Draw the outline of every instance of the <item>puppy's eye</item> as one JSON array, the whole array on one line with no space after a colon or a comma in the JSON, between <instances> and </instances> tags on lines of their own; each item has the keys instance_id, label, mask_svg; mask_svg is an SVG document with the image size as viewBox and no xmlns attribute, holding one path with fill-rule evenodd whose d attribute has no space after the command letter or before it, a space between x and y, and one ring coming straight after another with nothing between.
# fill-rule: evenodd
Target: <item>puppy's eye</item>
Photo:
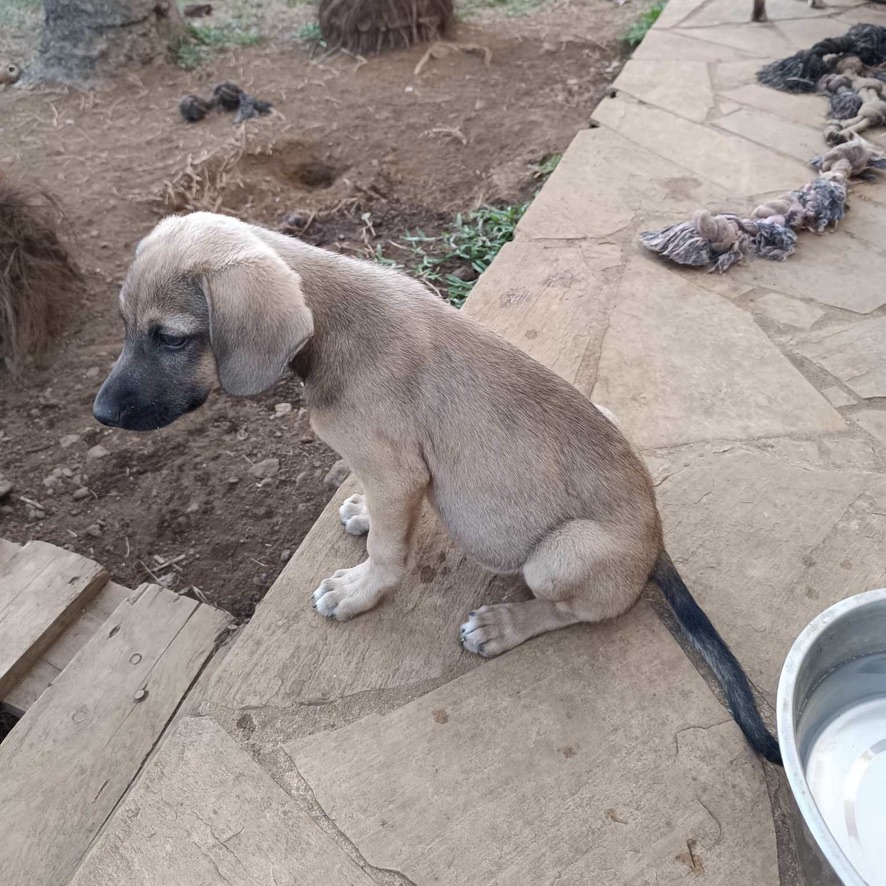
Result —
<instances>
[{"instance_id":1,"label":"puppy's eye","mask_svg":"<svg viewBox=\"0 0 886 886\"><path fill-rule=\"evenodd\" d=\"M157 333L158 342L165 348L174 350L182 348L188 341L188 337L161 333Z\"/></svg>"}]
</instances>

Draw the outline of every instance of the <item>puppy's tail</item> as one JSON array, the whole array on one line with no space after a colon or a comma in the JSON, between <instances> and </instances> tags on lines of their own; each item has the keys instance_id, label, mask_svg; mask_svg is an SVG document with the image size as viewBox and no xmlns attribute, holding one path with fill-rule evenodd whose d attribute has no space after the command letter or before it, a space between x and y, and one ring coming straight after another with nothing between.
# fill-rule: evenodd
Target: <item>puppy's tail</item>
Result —
<instances>
[{"instance_id":1,"label":"puppy's tail","mask_svg":"<svg viewBox=\"0 0 886 886\"><path fill-rule=\"evenodd\" d=\"M651 577L661 590L684 634L710 667L722 687L733 716L753 750L767 760L778 765L782 763L778 742L766 727L759 712L747 677L738 661L704 612L692 596L666 552L662 550L654 566Z\"/></svg>"}]
</instances>

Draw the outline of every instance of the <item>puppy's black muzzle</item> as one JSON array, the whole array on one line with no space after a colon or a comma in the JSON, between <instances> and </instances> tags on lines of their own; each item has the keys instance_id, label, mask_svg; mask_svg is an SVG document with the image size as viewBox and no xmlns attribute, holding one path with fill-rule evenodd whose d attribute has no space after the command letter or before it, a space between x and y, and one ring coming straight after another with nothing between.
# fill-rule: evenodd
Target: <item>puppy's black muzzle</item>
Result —
<instances>
[{"instance_id":1,"label":"puppy's black muzzle","mask_svg":"<svg viewBox=\"0 0 886 886\"><path fill-rule=\"evenodd\" d=\"M93 404L93 417L102 424L111 427L120 427L122 416L122 407L120 402L106 382L100 390Z\"/></svg>"},{"instance_id":2,"label":"puppy's black muzzle","mask_svg":"<svg viewBox=\"0 0 886 886\"><path fill-rule=\"evenodd\" d=\"M165 427L183 415L199 407L206 401L209 392L178 372L169 362L159 360L149 350L147 354L132 353L125 348L97 395L92 409L95 419L106 426L135 431L150 431Z\"/></svg>"},{"instance_id":3,"label":"puppy's black muzzle","mask_svg":"<svg viewBox=\"0 0 886 886\"><path fill-rule=\"evenodd\" d=\"M138 393L115 378L113 372L99 391L93 406L93 414L96 420L109 427L135 431L147 431L159 429L169 424L187 410L174 410L166 406L144 401Z\"/></svg>"}]
</instances>

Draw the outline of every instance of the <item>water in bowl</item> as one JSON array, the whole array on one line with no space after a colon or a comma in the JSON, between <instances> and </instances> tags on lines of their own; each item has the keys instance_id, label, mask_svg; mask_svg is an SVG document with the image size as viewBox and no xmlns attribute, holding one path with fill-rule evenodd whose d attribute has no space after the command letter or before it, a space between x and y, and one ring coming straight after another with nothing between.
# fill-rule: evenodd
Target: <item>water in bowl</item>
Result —
<instances>
[{"instance_id":1,"label":"water in bowl","mask_svg":"<svg viewBox=\"0 0 886 886\"><path fill-rule=\"evenodd\" d=\"M864 656L844 663L822 679L812 692L800 716L801 758L805 763L806 779L816 804L830 831L858 873L869 886L886 886L886 651Z\"/></svg>"}]
</instances>

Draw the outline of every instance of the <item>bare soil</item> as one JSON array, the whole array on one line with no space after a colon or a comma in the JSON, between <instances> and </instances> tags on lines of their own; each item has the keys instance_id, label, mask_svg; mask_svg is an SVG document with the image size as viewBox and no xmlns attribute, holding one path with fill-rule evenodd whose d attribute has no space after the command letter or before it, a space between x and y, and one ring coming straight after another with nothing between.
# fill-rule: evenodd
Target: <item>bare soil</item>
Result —
<instances>
[{"instance_id":1,"label":"bare soil","mask_svg":"<svg viewBox=\"0 0 886 886\"><path fill-rule=\"evenodd\" d=\"M304 239L326 247L363 255L400 238L406 230L441 231L455 213L483 204L526 200L536 186L532 164L567 147L613 79L625 50L620 38L644 3L553 2L521 17L488 11L460 25L454 42L490 51L441 52L414 74L427 46L367 59L313 52L290 36L305 12L293 13L292 28L277 20L276 36L261 45L224 52L190 74L167 63L126 72L94 89L31 87L0 88L0 171L12 180L35 183L59 196L70 218L70 235L87 280L86 292L67 310L65 334L51 358L16 378L0 372L0 472L15 486L0 504L0 535L18 542L41 538L99 560L123 585L156 579L248 618L333 493L322 480L338 456L313 436L294 380L252 400L213 397L204 408L157 433L137 434L104 429L91 418L91 401L120 348L122 332L114 304L135 244L166 212L210 209L276 227L287 212L302 215ZM188 92L206 96L222 80L232 80L275 106L275 115L234 127L231 115L215 113L195 125L182 122L177 102ZM22 33L0 30L0 56L25 63ZM251 473L251 466L268 459L279 459L279 470L264 479Z\"/></svg>"}]
</instances>

